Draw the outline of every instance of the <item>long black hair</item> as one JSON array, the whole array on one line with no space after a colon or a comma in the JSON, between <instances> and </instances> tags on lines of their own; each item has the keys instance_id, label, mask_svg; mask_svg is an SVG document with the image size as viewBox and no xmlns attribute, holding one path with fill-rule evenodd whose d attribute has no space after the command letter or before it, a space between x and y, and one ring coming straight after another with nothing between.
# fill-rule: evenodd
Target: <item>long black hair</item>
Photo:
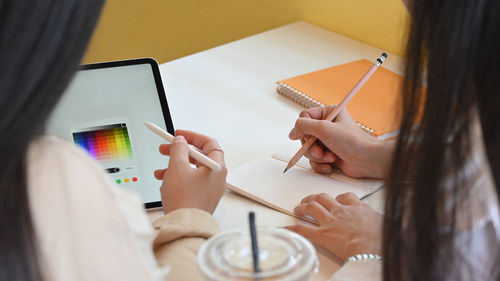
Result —
<instances>
[{"instance_id":1,"label":"long black hair","mask_svg":"<svg viewBox=\"0 0 500 281\"><path fill-rule=\"evenodd\" d=\"M98 18L103 0L0 0L0 280L41 280L42 276L37 259L37 251L36 236L30 214L25 167L27 151L30 143L37 135L43 132L44 124L77 68Z\"/></svg>"},{"instance_id":2,"label":"long black hair","mask_svg":"<svg viewBox=\"0 0 500 281\"><path fill-rule=\"evenodd\" d=\"M459 175L470 158L473 139L471 126L477 115L481 126L488 164L492 171L498 198L500 182L500 35L500 0L413 0L409 7L412 19L407 48L406 80L402 102L403 114L400 136L396 146L391 173L387 181L383 252L385 261L383 272L384 280L445 280L456 265L454 261L458 252L453 241L456 236L457 205L453 204L450 210L445 209L457 194L463 194L465 179ZM443 184L445 174L453 174L451 187ZM427 81L427 93L421 90L421 81ZM470 279L471 274L460 278ZM415 129L416 122L421 125ZM498 279L497 275L490 279Z\"/></svg>"}]
</instances>

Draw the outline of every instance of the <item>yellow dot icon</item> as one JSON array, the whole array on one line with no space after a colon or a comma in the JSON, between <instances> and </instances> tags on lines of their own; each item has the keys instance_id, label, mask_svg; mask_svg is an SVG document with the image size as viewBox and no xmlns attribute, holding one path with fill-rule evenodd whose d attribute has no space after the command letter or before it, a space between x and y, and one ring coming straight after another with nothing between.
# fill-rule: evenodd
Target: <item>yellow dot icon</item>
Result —
<instances>
[{"instance_id":1,"label":"yellow dot icon","mask_svg":"<svg viewBox=\"0 0 500 281\"><path fill-rule=\"evenodd\" d=\"M125 178L124 181L125 183L129 183L130 180L127 178Z\"/></svg>"}]
</instances>

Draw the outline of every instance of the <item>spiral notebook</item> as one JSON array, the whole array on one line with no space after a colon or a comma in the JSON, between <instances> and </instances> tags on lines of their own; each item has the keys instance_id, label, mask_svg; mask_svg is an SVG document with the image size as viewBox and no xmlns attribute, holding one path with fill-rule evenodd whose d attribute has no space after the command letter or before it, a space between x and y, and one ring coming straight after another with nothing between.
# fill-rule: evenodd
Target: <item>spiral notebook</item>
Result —
<instances>
[{"instance_id":1,"label":"spiral notebook","mask_svg":"<svg viewBox=\"0 0 500 281\"><path fill-rule=\"evenodd\" d=\"M349 112L362 128L370 134L383 138L395 136L399 127L398 104L404 78L400 75L382 67L378 69L346 107ZM277 82L277 92L307 108L325 105L333 105L338 104L373 64L373 63L364 59L305 74Z\"/></svg>"}]
</instances>

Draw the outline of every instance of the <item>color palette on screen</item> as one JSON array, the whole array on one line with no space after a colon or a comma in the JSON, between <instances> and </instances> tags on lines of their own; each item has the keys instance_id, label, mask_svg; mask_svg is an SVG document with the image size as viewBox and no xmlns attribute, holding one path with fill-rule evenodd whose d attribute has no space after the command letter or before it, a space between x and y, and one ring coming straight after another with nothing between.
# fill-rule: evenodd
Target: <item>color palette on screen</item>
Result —
<instances>
[{"instance_id":1,"label":"color palette on screen","mask_svg":"<svg viewBox=\"0 0 500 281\"><path fill-rule=\"evenodd\" d=\"M100 126L86 129L78 132L74 132L73 135L74 142L85 149L91 155L96 159L100 161L107 162L125 161L133 159L132 149L128 132L127 127L125 123L121 123L104 126Z\"/></svg>"}]
</instances>

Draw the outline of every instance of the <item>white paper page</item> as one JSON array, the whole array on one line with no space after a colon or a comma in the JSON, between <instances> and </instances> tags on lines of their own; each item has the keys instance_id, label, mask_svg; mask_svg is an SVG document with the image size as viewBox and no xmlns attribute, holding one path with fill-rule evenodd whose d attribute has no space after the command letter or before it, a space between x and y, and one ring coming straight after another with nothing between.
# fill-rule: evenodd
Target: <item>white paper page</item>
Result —
<instances>
[{"instance_id":1,"label":"white paper page","mask_svg":"<svg viewBox=\"0 0 500 281\"><path fill-rule=\"evenodd\" d=\"M295 206L299 204L302 199L311 194L326 193L334 197L345 192L352 192L360 198L377 190L380 185L376 186L371 186L346 183L332 178L328 176L318 174L313 171L299 167L294 167L285 173L283 173L286 163L269 157L265 159L250 162L237 169L228 175L228 183L233 185L261 199L284 209L292 212Z\"/></svg>"},{"instance_id":2,"label":"white paper page","mask_svg":"<svg viewBox=\"0 0 500 281\"><path fill-rule=\"evenodd\" d=\"M383 181L372 179L358 179L352 178L343 174L340 170L334 169L334 170L330 177L350 184L357 185L367 186L375 188L379 188L383 185ZM295 148L292 146L284 146L276 150L278 151L272 155L272 158L287 163L293 156L299 148ZM306 157L302 157L296 164L295 166L301 167L305 169L311 169L309 161Z\"/></svg>"}]
</instances>

